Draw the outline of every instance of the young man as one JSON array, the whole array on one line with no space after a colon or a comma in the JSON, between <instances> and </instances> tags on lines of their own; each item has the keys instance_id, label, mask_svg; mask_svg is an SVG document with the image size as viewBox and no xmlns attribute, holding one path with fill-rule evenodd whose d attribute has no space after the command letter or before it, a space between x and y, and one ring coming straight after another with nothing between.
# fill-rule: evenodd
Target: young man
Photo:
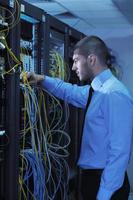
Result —
<instances>
[{"instance_id":1,"label":"young man","mask_svg":"<svg viewBox=\"0 0 133 200\"><path fill-rule=\"evenodd\" d=\"M90 36L82 39L76 44L73 56L73 63L72 70L74 70L81 81L87 81L91 84L84 86L79 86L66 83L59 79L50 77L43 75L39 75L32 73L27 74L31 83L36 83L40 82L42 86L57 97L62 99L76 106L87 110L85 116L81 147L79 158L77 164L82 170L82 187L81 189L83 200L128 200L129 190L129 184L126 172L127 165L130 157L132 140L133 120L133 100L125 86L117 79L113 75L108 66L110 57L108 49L103 41L99 38L95 36ZM87 109L86 106L91 87L94 91L91 101Z\"/></svg>"}]
</instances>

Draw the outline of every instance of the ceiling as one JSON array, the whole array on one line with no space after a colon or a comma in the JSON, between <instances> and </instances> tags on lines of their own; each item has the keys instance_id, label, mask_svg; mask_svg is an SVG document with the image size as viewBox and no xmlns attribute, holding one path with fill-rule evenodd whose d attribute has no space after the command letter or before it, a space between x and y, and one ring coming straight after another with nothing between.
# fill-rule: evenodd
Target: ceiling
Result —
<instances>
[{"instance_id":1,"label":"ceiling","mask_svg":"<svg viewBox=\"0 0 133 200\"><path fill-rule=\"evenodd\" d=\"M133 33L133 0L24 0L30 3L39 7L48 13L54 16L62 21L87 35L90 34L97 34L97 33L101 36L103 35L107 37L111 36L115 36Z\"/></svg>"}]
</instances>

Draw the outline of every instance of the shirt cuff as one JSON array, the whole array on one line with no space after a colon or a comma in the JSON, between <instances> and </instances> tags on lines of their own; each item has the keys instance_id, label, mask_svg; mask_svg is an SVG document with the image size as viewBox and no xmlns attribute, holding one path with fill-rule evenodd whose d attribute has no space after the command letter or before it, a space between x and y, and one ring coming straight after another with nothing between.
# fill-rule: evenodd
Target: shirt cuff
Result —
<instances>
[{"instance_id":1,"label":"shirt cuff","mask_svg":"<svg viewBox=\"0 0 133 200\"><path fill-rule=\"evenodd\" d=\"M111 191L104 189L106 188L101 187L100 188L97 195L97 200L110 200L112 195L114 192L115 191Z\"/></svg>"},{"instance_id":2,"label":"shirt cuff","mask_svg":"<svg viewBox=\"0 0 133 200\"><path fill-rule=\"evenodd\" d=\"M55 88L56 83L56 81L57 83L56 78L48 77L50 76L45 76L44 80L40 82L41 87L46 89L47 91L47 89L52 92Z\"/></svg>"}]
</instances>

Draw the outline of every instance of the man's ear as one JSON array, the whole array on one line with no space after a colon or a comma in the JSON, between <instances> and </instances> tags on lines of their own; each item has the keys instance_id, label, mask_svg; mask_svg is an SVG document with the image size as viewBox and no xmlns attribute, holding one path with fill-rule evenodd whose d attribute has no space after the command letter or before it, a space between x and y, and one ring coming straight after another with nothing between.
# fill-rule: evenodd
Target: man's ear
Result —
<instances>
[{"instance_id":1,"label":"man's ear","mask_svg":"<svg viewBox=\"0 0 133 200\"><path fill-rule=\"evenodd\" d=\"M92 65L94 65L96 61L96 55L92 54L89 54L87 58L87 62Z\"/></svg>"}]
</instances>

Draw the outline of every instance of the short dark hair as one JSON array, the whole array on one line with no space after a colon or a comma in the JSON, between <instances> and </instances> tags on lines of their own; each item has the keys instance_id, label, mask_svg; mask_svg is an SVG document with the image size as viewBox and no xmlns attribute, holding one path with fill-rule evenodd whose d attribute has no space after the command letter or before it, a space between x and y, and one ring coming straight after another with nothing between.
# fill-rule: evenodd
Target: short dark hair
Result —
<instances>
[{"instance_id":1,"label":"short dark hair","mask_svg":"<svg viewBox=\"0 0 133 200\"><path fill-rule=\"evenodd\" d=\"M98 57L100 62L103 64L107 65L108 68L112 71L115 76L119 77L121 75L120 68L115 57L115 56L112 55L111 51L107 46L103 40L96 36L86 36L77 43L74 47L74 51L77 50L78 50L78 53L82 55L87 56L91 53L94 53Z\"/></svg>"},{"instance_id":2,"label":"short dark hair","mask_svg":"<svg viewBox=\"0 0 133 200\"><path fill-rule=\"evenodd\" d=\"M108 48L104 42L103 40L96 36L88 36L82 39L75 45L74 50L78 50L79 54L86 56L91 53L94 53L99 58L100 62L105 63L103 64L107 64L108 59L110 55L109 54Z\"/></svg>"}]
</instances>

